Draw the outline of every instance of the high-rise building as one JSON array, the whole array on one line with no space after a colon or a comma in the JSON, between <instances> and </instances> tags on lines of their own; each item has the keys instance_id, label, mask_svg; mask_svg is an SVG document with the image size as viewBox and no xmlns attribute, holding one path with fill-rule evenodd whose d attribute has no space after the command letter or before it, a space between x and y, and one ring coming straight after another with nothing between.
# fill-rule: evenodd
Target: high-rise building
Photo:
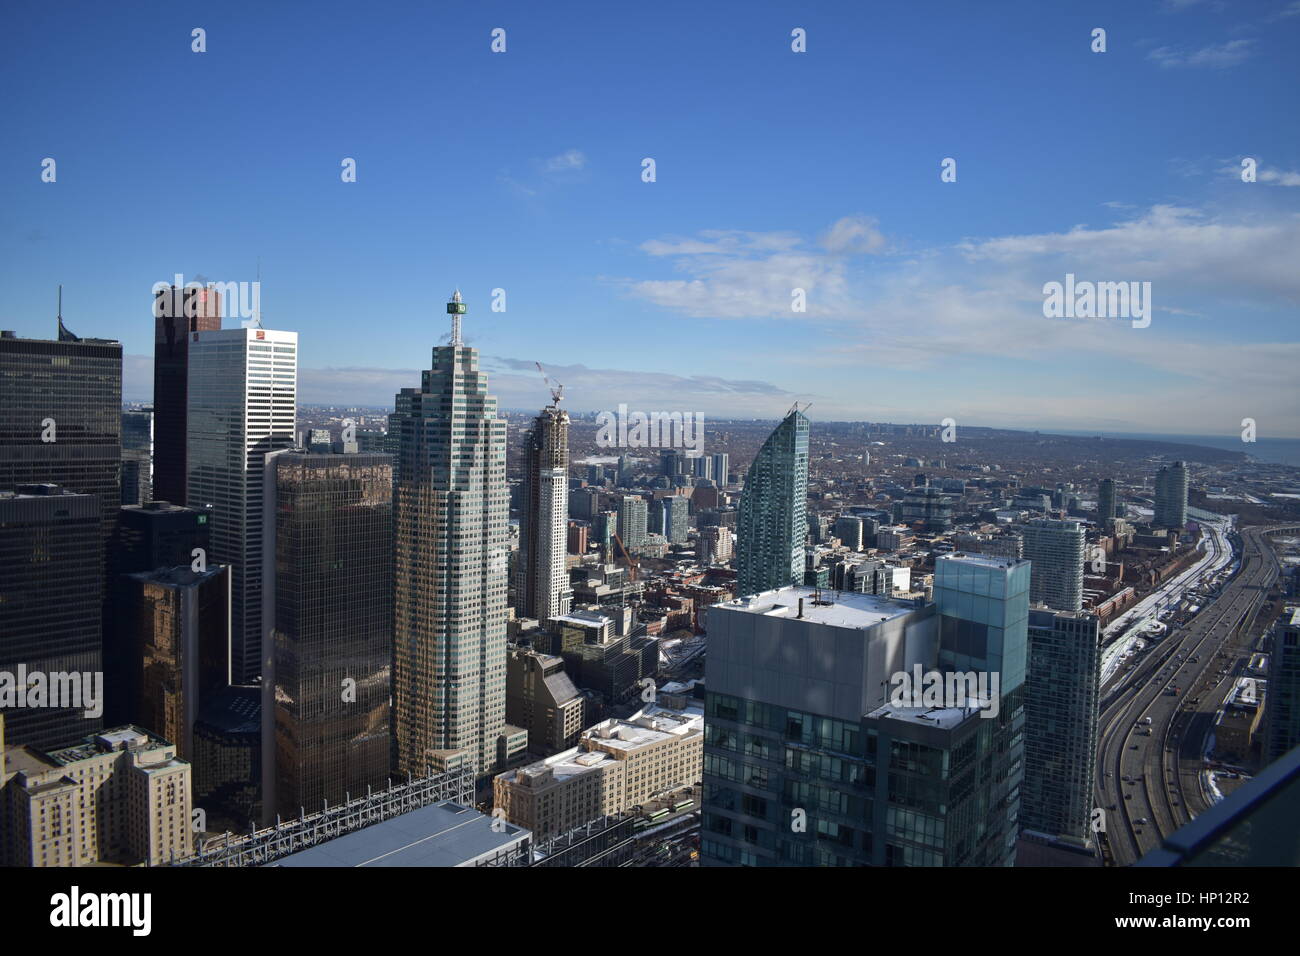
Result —
<instances>
[{"instance_id":1,"label":"high-rise building","mask_svg":"<svg viewBox=\"0 0 1300 956\"><path fill-rule=\"evenodd\" d=\"M1180 531L1187 525L1188 475L1185 463L1181 461L1175 461L1172 465L1160 468L1157 473L1155 483L1155 497L1153 523L1157 527Z\"/></svg>"},{"instance_id":2,"label":"high-rise building","mask_svg":"<svg viewBox=\"0 0 1300 956\"><path fill-rule=\"evenodd\" d=\"M232 672L235 683L253 682L262 671L264 575L271 571L264 554L264 466L266 454L292 446L295 428L298 333L250 328L192 332L188 348L188 488L185 500L200 508L211 506L209 561L232 566Z\"/></svg>"},{"instance_id":3,"label":"high-rise building","mask_svg":"<svg viewBox=\"0 0 1300 956\"><path fill-rule=\"evenodd\" d=\"M1028 565L961 557L943 571L947 592L931 604L844 592L831 602L806 586L770 591L709 607L702 858L705 865L836 866L1009 865L1013 855L1022 760L1020 686L1023 681ZM995 707L979 709L967 697L953 706L915 706L892 699L899 677L920 670L951 672L959 662L968 671L996 671L1001 682Z\"/></svg>"},{"instance_id":4,"label":"high-rise building","mask_svg":"<svg viewBox=\"0 0 1300 956\"><path fill-rule=\"evenodd\" d=\"M907 492L899 506L898 518L901 523L911 526L919 525L921 531L929 533L941 533L951 530L953 525L953 503L951 498L942 494L940 488L922 484L915 486ZM925 476L916 476L923 480Z\"/></svg>"},{"instance_id":5,"label":"high-rise building","mask_svg":"<svg viewBox=\"0 0 1300 956\"><path fill-rule=\"evenodd\" d=\"M802 580L804 568L804 547L807 530L806 517L809 458L808 453L809 419L796 408L792 410L767 439L748 470L740 501L736 550L737 594L743 596L792 585Z\"/></svg>"},{"instance_id":6,"label":"high-rise building","mask_svg":"<svg viewBox=\"0 0 1300 956\"><path fill-rule=\"evenodd\" d=\"M1091 614L1031 607L1028 620L1029 654L1025 698L1025 767L1020 820L1021 828L1083 844L1091 842L1091 822L1096 774L1098 701L1100 663L1099 618Z\"/></svg>"},{"instance_id":7,"label":"high-rise building","mask_svg":"<svg viewBox=\"0 0 1300 956\"><path fill-rule=\"evenodd\" d=\"M1077 520L1033 519L1021 527L1023 556L1032 563L1031 601L1058 611L1080 611L1082 606L1085 547L1085 532L1082 524Z\"/></svg>"},{"instance_id":8,"label":"high-rise building","mask_svg":"<svg viewBox=\"0 0 1300 956\"><path fill-rule=\"evenodd\" d=\"M423 372L421 386L398 392L391 421L397 434L400 478L395 484L395 627L393 679L397 769L423 776L429 767L441 772L471 766L482 775L513 757L517 741L526 750L527 732L506 727L505 710L509 494L506 481L506 422L497 416L497 399L488 392L487 375L478 369L478 351L463 344L460 333L461 316L466 310L458 290L447 307L452 317L451 344L433 348L431 368Z\"/></svg>"},{"instance_id":9,"label":"high-rise building","mask_svg":"<svg viewBox=\"0 0 1300 956\"><path fill-rule=\"evenodd\" d=\"M670 544L682 544L687 542L689 533L689 498L681 495L675 495L660 499L658 503L662 509L662 532Z\"/></svg>"},{"instance_id":10,"label":"high-rise building","mask_svg":"<svg viewBox=\"0 0 1300 956\"><path fill-rule=\"evenodd\" d=\"M1300 744L1300 607L1287 607L1276 623L1270 646L1267 687L1265 699L1264 728L1261 756L1267 764L1275 761Z\"/></svg>"},{"instance_id":11,"label":"high-rise building","mask_svg":"<svg viewBox=\"0 0 1300 956\"><path fill-rule=\"evenodd\" d=\"M588 549L590 527L587 522L575 521L569 521L567 532L567 553L573 555L585 555Z\"/></svg>"},{"instance_id":12,"label":"high-rise building","mask_svg":"<svg viewBox=\"0 0 1300 956\"><path fill-rule=\"evenodd\" d=\"M1104 528L1106 520L1120 516L1117 510L1116 487L1114 479L1107 478L1100 481L1098 492L1098 501L1097 518L1098 524Z\"/></svg>"},{"instance_id":13,"label":"high-rise building","mask_svg":"<svg viewBox=\"0 0 1300 956\"><path fill-rule=\"evenodd\" d=\"M189 348L196 332L208 332L221 329L221 298L219 290L191 287L169 287L155 292L154 424L153 497L183 505L187 502L187 492Z\"/></svg>"},{"instance_id":14,"label":"high-rise building","mask_svg":"<svg viewBox=\"0 0 1300 956\"><path fill-rule=\"evenodd\" d=\"M842 515L835 520L834 529L834 536L840 540L844 547L856 552L864 550L864 536L863 519L857 516L847 515Z\"/></svg>"},{"instance_id":15,"label":"high-rise building","mask_svg":"<svg viewBox=\"0 0 1300 956\"><path fill-rule=\"evenodd\" d=\"M648 526L648 505L644 498L632 495L626 495L619 501L618 520L618 533L624 547L630 549L643 546L646 542Z\"/></svg>"},{"instance_id":16,"label":"high-rise building","mask_svg":"<svg viewBox=\"0 0 1300 956\"><path fill-rule=\"evenodd\" d=\"M549 755L573 746L586 724L588 697L580 693L566 673L563 659L559 656L542 653L526 647L515 647L508 656L507 701L507 718L511 724L528 730L529 751L541 755Z\"/></svg>"},{"instance_id":17,"label":"high-rise building","mask_svg":"<svg viewBox=\"0 0 1300 956\"><path fill-rule=\"evenodd\" d=\"M719 488L725 488L729 483L730 478L728 453L712 453L711 458L711 476Z\"/></svg>"},{"instance_id":18,"label":"high-rise building","mask_svg":"<svg viewBox=\"0 0 1300 956\"><path fill-rule=\"evenodd\" d=\"M565 559L568 511L569 415L558 407L558 401L542 410L524 439L520 544L516 567L517 612L522 616L543 621L567 613L572 596Z\"/></svg>"},{"instance_id":19,"label":"high-rise building","mask_svg":"<svg viewBox=\"0 0 1300 956\"><path fill-rule=\"evenodd\" d=\"M713 526L700 530L697 545L697 559L704 564L726 564L730 559L733 552L733 536L729 528L718 526Z\"/></svg>"},{"instance_id":20,"label":"high-rise building","mask_svg":"<svg viewBox=\"0 0 1300 956\"><path fill-rule=\"evenodd\" d=\"M294 816L365 793L368 787L382 789L389 774L391 751L390 714L392 639L393 536L390 456L378 453L337 454L284 451L270 455L266 529L272 535L275 559L272 667L262 680L275 690L264 705L274 708L274 747L269 747L275 760L274 774L265 769L263 777L274 789L264 802L264 816Z\"/></svg>"},{"instance_id":21,"label":"high-rise building","mask_svg":"<svg viewBox=\"0 0 1300 956\"><path fill-rule=\"evenodd\" d=\"M73 493L97 495L101 518L101 536L107 543L121 502L121 409L122 345L112 340L79 338L67 330L59 317L57 341L17 338L13 332L0 332L0 490L12 490L20 484L55 484Z\"/></svg>"},{"instance_id":22,"label":"high-rise building","mask_svg":"<svg viewBox=\"0 0 1300 956\"><path fill-rule=\"evenodd\" d=\"M19 684L19 692L30 696L29 682L40 673L50 694L59 686L54 675L74 675L83 696L98 675L101 697L114 691L103 682L102 629L104 560L100 502L96 495L75 494L51 485L20 485L17 492L0 491L0 668ZM86 716L94 709L84 697L79 701L39 701L39 706L19 706L7 711L7 734L10 745L28 745L43 750L65 746L102 727L101 714Z\"/></svg>"},{"instance_id":23,"label":"high-rise building","mask_svg":"<svg viewBox=\"0 0 1300 956\"><path fill-rule=\"evenodd\" d=\"M139 505L154 498L152 490L153 420L152 409L122 411L122 453L121 504L126 505Z\"/></svg>"}]
</instances>

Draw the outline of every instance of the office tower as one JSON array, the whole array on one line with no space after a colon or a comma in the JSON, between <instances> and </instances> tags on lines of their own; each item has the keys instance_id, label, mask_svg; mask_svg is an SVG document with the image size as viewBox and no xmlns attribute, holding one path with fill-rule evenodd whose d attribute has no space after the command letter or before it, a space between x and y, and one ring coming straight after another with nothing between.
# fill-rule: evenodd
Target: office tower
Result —
<instances>
[{"instance_id":1,"label":"office tower","mask_svg":"<svg viewBox=\"0 0 1300 956\"><path fill-rule=\"evenodd\" d=\"M558 407L558 401L542 410L524 439L522 467L523 471L519 553L516 568L517 612L524 617L545 621L567 612L572 597L565 558L568 511L569 415Z\"/></svg>"},{"instance_id":2,"label":"office tower","mask_svg":"<svg viewBox=\"0 0 1300 956\"><path fill-rule=\"evenodd\" d=\"M713 462L711 456L701 455L695 455L686 457L687 468L686 473L695 478L709 479L713 478L712 466Z\"/></svg>"},{"instance_id":3,"label":"office tower","mask_svg":"<svg viewBox=\"0 0 1300 956\"><path fill-rule=\"evenodd\" d=\"M646 542L648 523L648 505L644 498L629 495L622 498L619 503L618 518L618 533L625 548L630 549L643 546Z\"/></svg>"},{"instance_id":4,"label":"office tower","mask_svg":"<svg viewBox=\"0 0 1300 956\"><path fill-rule=\"evenodd\" d=\"M263 812L263 731L262 708L263 688L258 685L232 685L219 690L204 699L193 734L195 755L193 759L193 802L208 814L208 831L220 832L229 829L241 832L253 821L261 820Z\"/></svg>"},{"instance_id":5,"label":"office tower","mask_svg":"<svg viewBox=\"0 0 1300 956\"><path fill-rule=\"evenodd\" d=\"M1155 484L1155 501L1153 523L1157 527L1180 531L1187 525L1188 476L1185 463L1181 461L1175 461L1172 465L1160 468L1157 473Z\"/></svg>"},{"instance_id":6,"label":"office tower","mask_svg":"<svg viewBox=\"0 0 1300 956\"><path fill-rule=\"evenodd\" d=\"M1004 713L1012 710L1005 698L1022 687L1025 681L1028 650L1028 615L1032 586L1031 562L1006 557L957 553L941 555L936 559L933 589L934 602L943 618L940 639L939 668L944 671L979 671L999 673Z\"/></svg>"},{"instance_id":7,"label":"office tower","mask_svg":"<svg viewBox=\"0 0 1300 956\"><path fill-rule=\"evenodd\" d=\"M845 515L837 518L834 525L834 536L840 540L843 545L852 551L861 551L865 548L863 522L861 518L849 515Z\"/></svg>"},{"instance_id":8,"label":"office tower","mask_svg":"<svg viewBox=\"0 0 1300 956\"><path fill-rule=\"evenodd\" d=\"M55 749L18 748L10 740L0 771L0 812L4 812L9 860L0 861L13 867L87 866L102 863L162 866L187 857L193 852L191 809L191 764L178 756L175 746L159 736L141 728L128 726L87 735L80 743Z\"/></svg>"},{"instance_id":9,"label":"office tower","mask_svg":"<svg viewBox=\"0 0 1300 956\"><path fill-rule=\"evenodd\" d=\"M605 470L604 465L598 464L589 464L587 467L587 481L593 485L602 485L605 480Z\"/></svg>"},{"instance_id":10,"label":"office tower","mask_svg":"<svg viewBox=\"0 0 1300 956\"><path fill-rule=\"evenodd\" d=\"M155 500L142 505L124 506L120 509L117 526L110 546L109 567L112 574L136 573L166 567L192 564L196 557L194 549L210 549L210 508L185 507L164 501Z\"/></svg>"},{"instance_id":11,"label":"office tower","mask_svg":"<svg viewBox=\"0 0 1300 956\"><path fill-rule=\"evenodd\" d=\"M384 786L390 770L391 742L389 702L391 693L393 552L391 462L386 453L344 454L281 451L268 459L267 534L274 534L274 623L271 673L263 676L264 684L274 687L273 706L275 773L263 773L273 787L265 802L265 818L310 812Z\"/></svg>"},{"instance_id":12,"label":"office tower","mask_svg":"<svg viewBox=\"0 0 1300 956\"><path fill-rule=\"evenodd\" d=\"M724 527L714 526L701 529L697 544L697 556L699 561L704 564L726 564L731 558L733 551L733 536L730 530Z\"/></svg>"},{"instance_id":13,"label":"office tower","mask_svg":"<svg viewBox=\"0 0 1300 956\"><path fill-rule=\"evenodd\" d=\"M121 502L121 408L122 346L117 341L79 338L66 330L60 316L58 341L17 338L13 332L0 332L0 490L12 490L20 484L56 484L73 493L97 495L101 518L101 536L106 543Z\"/></svg>"},{"instance_id":14,"label":"office tower","mask_svg":"<svg viewBox=\"0 0 1300 956\"><path fill-rule=\"evenodd\" d=\"M563 659L559 656L542 653L527 647L516 647L507 656L507 675L506 717L510 724L528 730L529 751L541 755L549 755L573 746L586 725L588 698L581 694L566 673Z\"/></svg>"},{"instance_id":15,"label":"office tower","mask_svg":"<svg viewBox=\"0 0 1300 956\"><path fill-rule=\"evenodd\" d=\"M96 709L87 698L98 680L101 709L104 695L114 692L102 679L103 545L100 503L96 495L75 494L51 485L19 485L17 492L0 491L0 670L10 675L23 701L4 701L9 745L28 745L41 749L64 746L100 728L102 712L87 716L86 711ZM75 687L82 700L54 699L57 675L76 675ZM31 697L37 674L43 675L46 696L43 700Z\"/></svg>"},{"instance_id":16,"label":"office tower","mask_svg":"<svg viewBox=\"0 0 1300 956\"><path fill-rule=\"evenodd\" d=\"M592 540L600 546L602 556L608 559L613 553L613 536L618 527L618 511L613 511L598 512L594 517L592 528Z\"/></svg>"},{"instance_id":17,"label":"office tower","mask_svg":"<svg viewBox=\"0 0 1300 956\"><path fill-rule=\"evenodd\" d=\"M496 398L487 392L487 375L479 371L477 350L463 345L459 318L466 310L458 291L447 306L453 322L450 345L433 347L431 368L423 372L420 388L406 388L397 394L392 422L398 435L400 480L395 483L395 554L394 728L398 771L424 775L427 767L441 772L471 766L482 775L501 765L499 745L507 743L505 759L512 757L505 717L506 647L509 499L506 480L506 422L498 417Z\"/></svg>"},{"instance_id":18,"label":"office tower","mask_svg":"<svg viewBox=\"0 0 1300 956\"><path fill-rule=\"evenodd\" d=\"M1098 524L1104 528L1106 520L1119 516L1117 510L1115 479L1107 478L1102 480L1099 484L1097 518Z\"/></svg>"},{"instance_id":19,"label":"office tower","mask_svg":"<svg viewBox=\"0 0 1300 956\"><path fill-rule=\"evenodd\" d=\"M1270 645L1267 687L1264 703L1264 731L1260 754L1265 763L1272 763L1300 744L1300 607L1286 607L1275 625Z\"/></svg>"},{"instance_id":20,"label":"office tower","mask_svg":"<svg viewBox=\"0 0 1300 956\"><path fill-rule=\"evenodd\" d=\"M191 286L183 288L174 286L155 293L154 427L153 497L182 505L187 504L188 456L187 422L188 418L189 349L196 332L208 332L221 329L221 296L218 290Z\"/></svg>"},{"instance_id":21,"label":"office tower","mask_svg":"<svg viewBox=\"0 0 1300 956\"><path fill-rule=\"evenodd\" d=\"M730 482L729 464L729 453L713 453L711 457L711 476L719 488L725 488Z\"/></svg>"},{"instance_id":22,"label":"office tower","mask_svg":"<svg viewBox=\"0 0 1300 956\"><path fill-rule=\"evenodd\" d=\"M617 704L626 702L641 692L640 680L655 677L658 671L658 643L655 638L629 634L626 620L620 628L618 620L605 614L579 610L556 619L551 623L558 631L558 639L552 650L564 659L567 674L577 686L600 694L607 703Z\"/></svg>"},{"instance_id":23,"label":"office tower","mask_svg":"<svg viewBox=\"0 0 1300 956\"><path fill-rule=\"evenodd\" d=\"M616 473L616 485L621 487L625 486L631 475L631 459L625 455L620 455L617 460Z\"/></svg>"},{"instance_id":24,"label":"office tower","mask_svg":"<svg viewBox=\"0 0 1300 956\"><path fill-rule=\"evenodd\" d=\"M693 704L681 709L652 704L624 719L609 718L584 731L576 746L538 762L497 776L493 781L494 804L510 822L531 830L537 840L546 840L611 815L628 812L665 793L682 790L700 781L704 735L703 709Z\"/></svg>"},{"instance_id":25,"label":"office tower","mask_svg":"<svg viewBox=\"0 0 1300 956\"><path fill-rule=\"evenodd\" d=\"M1033 519L1021 527L1023 557L1032 562L1031 601L1059 611L1079 611L1082 605L1085 547L1085 532L1082 524L1075 520Z\"/></svg>"},{"instance_id":26,"label":"office tower","mask_svg":"<svg viewBox=\"0 0 1300 956\"><path fill-rule=\"evenodd\" d=\"M804 566L803 551L807 532L806 521L809 419L796 408L792 410L767 439L748 470L740 501L736 550L737 594L743 596L788 586L802 580Z\"/></svg>"},{"instance_id":27,"label":"office tower","mask_svg":"<svg viewBox=\"0 0 1300 956\"><path fill-rule=\"evenodd\" d=\"M1096 772L1099 675L1100 669L1099 617L1081 612L1058 612L1043 608L1030 608L1028 623L1029 650L1025 700L1025 769L1021 800L1020 828L1084 844L1091 842L1091 824Z\"/></svg>"},{"instance_id":28,"label":"office tower","mask_svg":"<svg viewBox=\"0 0 1300 956\"><path fill-rule=\"evenodd\" d=\"M659 503L662 510L662 532L670 544L681 544L687 542L689 531L689 498L680 495L661 498Z\"/></svg>"},{"instance_id":29,"label":"office tower","mask_svg":"<svg viewBox=\"0 0 1300 956\"><path fill-rule=\"evenodd\" d=\"M292 446L296 413L297 333L251 328L193 332L188 348L188 491L184 499L197 507L212 506L209 562L232 566L232 674L235 684L255 681L262 671L264 574L275 570L264 562L264 460L268 453ZM157 439L161 450L161 420Z\"/></svg>"},{"instance_id":30,"label":"office tower","mask_svg":"<svg viewBox=\"0 0 1300 956\"><path fill-rule=\"evenodd\" d=\"M189 563L119 576L114 586L112 640L105 640L107 670L114 675L108 683L116 700L109 714L115 724L121 717L175 742L179 757L194 761L193 732L205 699L229 683L230 605L230 577L227 565L210 565L198 572Z\"/></svg>"},{"instance_id":31,"label":"office tower","mask_svg":"<svg viewBox=\"0 0 1300 956\"><path fill-rule=\"evenodd\" d=\"M573 555L585 555L588 549L589 526L586 522L570 521L568 525L567 536L567 553Z\"/></svg>"},{"instance_id":32,"label":"office tower","mask_svg":"<svg viewBox=\"0 0 1300 956\"><path fill-rule=\"evenodd\" d=\"M921 484L910 489L905 495L900 506L899 521L910 526L920 526L920 530L927 533L941 533L951 530L953 526L953 503L951 498L942 494L939 488ZM923 482L925 476L918 476Z\"/></svg>"},{"instance_id":33,"label":"office tower","mask_svg":"<svg viewBox=\"0 0 1300 956\"><path fill-rule=\"evenodd\" d=\"M153 409L123 411L121 425L122 457L121 504L126 505L141 504L152 499Z\"/></svg>"},{"instance_id":34,"label":"office tower","mask_svg":"<svg viewBox=\"0 0 1300 956\"><path fill-rule=\"evenodd\" d=\"M687 465L684 452L676 449L667 449L660 452L661 462L661 474L671 478L685 473Z\"/></svg>"}]
</instances>

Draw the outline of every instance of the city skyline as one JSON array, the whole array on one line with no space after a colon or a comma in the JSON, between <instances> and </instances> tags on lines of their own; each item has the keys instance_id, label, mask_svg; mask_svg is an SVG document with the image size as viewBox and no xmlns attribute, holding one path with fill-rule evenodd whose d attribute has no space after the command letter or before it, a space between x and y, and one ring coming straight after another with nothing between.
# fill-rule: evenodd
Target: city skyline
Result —
<instances>
[{"instance_id":1,"label":"city skyline","mask_svg":"<svg viewBox=\"0 0 1300 956\"><path fill-rule=\"evenodd\" d=\"M282 11L262 11L254 25L213 10L205 54L190 51L190 14L50 12L40 25L23 23L8 72L20 94L54 35L68 47L42 113L14 104L14 134L36 151L0 159L13 227L0 237L11 298L0 307L0 327L42 337L61 282L69 325L83 335L122 339L126 398L148 397L151 286L182 276L261 283L266 325L301 333L303 401L382 403L415 374L408 354L438 328L438 305L456 281L485 317L472 336L504 407L536 408L545 400L532 363L541 360L579 408L675 407L684 393L717 415L777 416L794 401L812 402L820 418L956 421L960 424L1235 436L1250 417L1263 437L1300 437L1293 405L1300 145L1293 125L1278 121L1298 66L1277 52L1300 31L1300 15L1284 0L1234 12L1186 0L1133 10L1120 3L1093 4L1085 14L1017 2L978 12L938 3L934 20L896 11L691 10L688 29L668 16L647 24L620 10L591 11L583 26L536 11L430 13L399 3L409 34L398 38L381 18L344 35ZM1070 276L1083 281L1152 282L1149 327L1122 320L1045 319L1043 286ZM181 136L176 150L154 149L156 115L239 116L219 152ZM152 212L159 189L195 195L206 225L178 245ZM163 89L104 60L139 55L175 76ZM634 348L649 324L692 342L673 352ZM359 70L298 78L319 57L355 64ZM690 89L709 89L718 109L682 116ZM459 222L453 240L425 227L430 218ZM914 131L884 152L878 129ZM790 52L792 28L807 31L807 54ZM1109 30L1105 54L1088 48L1097 25ZM492 54L490 30L507 30L507 52ZM43 157L59 162L56 182L40 181ZM1241 159L1258 162L1257 182L1241 182ZM941 162L956 159L957 181L941 182ZM794 288L807 291L807 312L791 311ZM356 160L357 182L341 181L340 163ZM1022 83L1036 69L1051 70L1051 84ZM1071 132L1083 116L1096 117L1097 132ZM640 179L645 157L656 159L656 181ZM489 312L495 290L505 290L505 312ZM675 50L675 69L662 69L663 46ZM877 388L855 388L865 366Z\"/></svg>"}]
</instances>

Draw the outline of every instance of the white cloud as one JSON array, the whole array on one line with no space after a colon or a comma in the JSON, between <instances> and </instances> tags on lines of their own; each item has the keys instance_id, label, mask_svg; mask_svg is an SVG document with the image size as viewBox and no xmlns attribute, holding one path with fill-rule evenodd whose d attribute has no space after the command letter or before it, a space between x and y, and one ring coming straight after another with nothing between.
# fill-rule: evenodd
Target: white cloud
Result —
<instances>
[{"instance_id":1,"label":"white cloud","mask_svg":"<svg viewBox=\"0 0 1300 956\"><path fill-rule=\"evenodd\" d=\"M573 171L584 169L587 164L587 158L582 152L576 149L570 149L543 162L543 172L549 174Z\"/></svg>"},{"instance_id":2,"label":"white cloud","mask_svg":"<svg viewBox=\"0 0 1300 956\"><path fill-rule=\"evenodd\" d=\"M1164 46L1153 49L1148 54L1148 58L1164 68L1188 67L1195 68L1228 68L1242 63L1252 55L1253 39L1235 39L1219 45L1213 45L1194 50Z\"/></svg>"}]
</instances>

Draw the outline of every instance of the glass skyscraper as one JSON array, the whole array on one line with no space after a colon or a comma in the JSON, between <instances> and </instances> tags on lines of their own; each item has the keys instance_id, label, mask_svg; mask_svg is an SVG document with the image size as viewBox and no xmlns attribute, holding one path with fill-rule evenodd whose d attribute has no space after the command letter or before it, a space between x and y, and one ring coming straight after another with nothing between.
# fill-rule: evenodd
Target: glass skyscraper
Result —
<instances>
[{"instance_id":1,"label":"glass skyscraper","mask_svg":"<svg viewBox=\"0 0 1300 956\"><path fill-rule=\"evenodd\" d=\"M737 595L744 596L800 583L804 570L804 547L807 530L806 507L809 460L808 444L809 420L801 411L793 409L765 442L747 472L739 507L736 548Z\"/></svg>"},{"instance_id":2,"label":"glass skyscraper","mask_svg":"<svg viewBox=\"0 0 1300 956\"><path fill-rule=\"evenodd\" d=\"M1036 604L1043 604L1055 610L1076 612L1082 608L1085 549L1085 532L1082 524L1076 520L1033 519L1021 527L1023 541L1022 555L1032 563L1030 600Z\"/></svg>"},{"instance_id":3,"label":"glass skyscraper","mask_svg":"<svg viewBox=\"0 0 1300 956\"><path fill-rule=\"evenodd\" d=\"M1188 478L1185 462L1175 461L1172 465L1160 468L1156 475L1153 523L1156 527L1181 531L1187 523Z\"/></svg>"},{"instance_id":4,"label":"glass skyscraper","mask_svg":"<svg viewBox=\"0 0 1300 956\"><path fill-rule=\"evenodd\" d=\"M153 497L181 505L186 503L188 467L187 425L188 413L189 350L194 332L221 330L221 296L217 289L173 287L160 289L155 293L154 414L154 449L152 491Z\"/></svg>"},{"instance_id":5,"label":"glass skyscraper","mask_svg":"<svg viewBox=\"0 0 1300 956\"><path fill-rule=\"evenodd\" d=\"M274 523L275 572L273 581L275 610L273 641L275 752L274 794L266 800L266 815L296 816L304 807L308 813L365 793L368 787L382 789L390 773L391 742L392 580L393 559L391 461L387 454L363 453L346 454L283 452L274 455L274 508L266 524Z\"/></svg>"},{"instance_id":6,"label":"glass skyscraper","mask_svg":"<svg viewBox=\"0 0 1300 956\"><path fill-rule=\"evenodd\" d=\"M492 771L513 754L505 718L509 498L506 480L506 422L497 415L497 399L488 393L487 375L478 369L478 352L461 341L460 322L465 309L458 291L448 305L453 330L450 344L433 348L431 368L423 372L420 387L400 390L390 421L399 453L395 497L395 624L393 677L395 746L398 771L416 774L471 766L482 775Z\"/></svg>"},{"instance_id":7,"label":"glass skyscraper","mask_svg":"<svg viewBox=\"0 0 1300 956\"><path fill-rule=\"evenodd\" d=\"M569 415L555 404L542 410L525 438L523 450L523 477L519 551L516 574L517 610L521 616L545 621L567 613L572 596L566 563L568 504L568 445Z\"/></svg>"}]
</instances>

